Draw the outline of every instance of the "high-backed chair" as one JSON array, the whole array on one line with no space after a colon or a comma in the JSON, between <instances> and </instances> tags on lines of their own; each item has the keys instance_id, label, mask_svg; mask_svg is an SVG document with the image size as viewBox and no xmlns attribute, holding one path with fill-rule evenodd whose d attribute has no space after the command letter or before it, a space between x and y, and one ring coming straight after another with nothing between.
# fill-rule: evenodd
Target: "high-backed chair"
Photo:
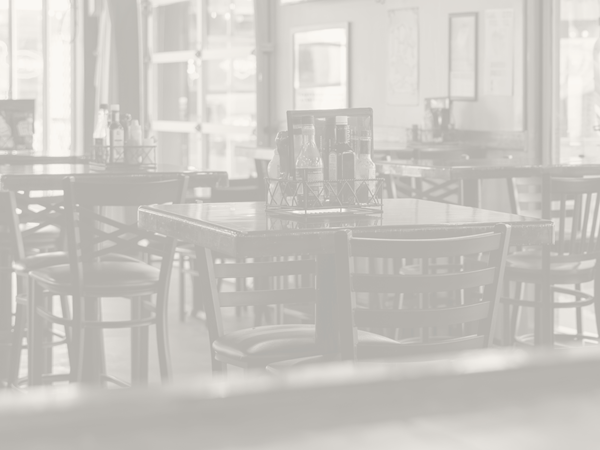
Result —
<instances>
[{"instance_id":1,"label":"high-backed chair","mask_svg":"<svg viewBox=\"0 0 600 450\"><path fill-rule=\"evenodd\" d=\"M315 342L315 324L292 323L260 326L229 331L224 330L221 308L229 307L282 305L284 307L299 306L305 309L313 307L316 300L316 292L314 281L310 283L299 282L297 277L306 279L314 277L316 270L316 262L310 259L259 262L248 260L244 262L216 262L210 250L204 250L201 264L207 272L210 289L205 306L211 351L213 372L225 371L228 364L247 369L263 369L270 363L283 360L323 354L323 350ZM230 292L219 291L219 280L226 279L245 280L253 277L255 289ZM382 336L365 332L360 334L361 341L379 342L392 341ZM256 289L256 286L283 286L283 289ZM287 283L279 283L283 278Z\"/></svg>"},{"instance_id":2,"label":"high-backed chair","mask_svg":"<svg viewBox=\"0 0 600 450\"><path fill-rule=\"evenodd\" d=\"M340 329L339 352L321 357L300 359L269 365L269 371L277 372L294 366L338 359L436 358L441 354L488 347L492 342L495 311L500 292L510 233L510 226L498 224L493 232L475 235L457 236L455 232L441 231L435 239L417 234L411 239L379 239L355 238L350 231L339 231L336 236L336 271L338 320ZM381 342L362 342L357 337L363 329L398 330L394 338ZM380 258L396 260L395 268L392 273L371 272L368 265L360 263L367 258ZM381 303L359 302L358 297L365 294L382 296Z\"/></svg>"},{"instance_id":3,"label":"high-backed chair","mask_svg":"<svg viewBox=\"0 0 600 450\"><path fill-rule=\"evenodd\" d=\"M44 331L44 322L58 323L71 328L71 342L69 350L71 381L82 380L84 357L99 357L84 353L84 341L93 339L94 330L113 328L132 328L132 370L134 382L145 383L147 376L147 334L149 326L156 325L160 373L164 382L170 377L170 364L167 328L167 299L175 246L173 239L139 229L136 223L126 223L107 214L106 207L138 207L142 205L162 203L182 203L187 181L185 175L168 178L144 174L139 176L119 175L91 180L72 177L64 181L67 241L69 253L69 263L30 271L34 289L30 297L29 356L30 384L40 384L42 375L40 345ZM101 299L107 297L127 298L131 300L131 319L106 321L99 315ZM44 305L44 297L49 294L68 296L72 298L73 318L58 316ZM160 257L160 268L142 261L144 257ZM107 260L107 256L116 253L130 256L125 260ZM96 374L100 379L113 381L121 385L126 384L106 374Z\"/></svg>"},{"instance_id":4,"label":"high-backed chair","mask_svg":"<svg viewBox=\"0 0 600 450\"><path fill-rule=\"evenodd\" d=\"M538 249L525 249L512 255L508 259L506 273L506 282L513 282L518 286L515 297L505 298L501 301L514 309L513 313L523 307L528 307L538 311L545 307L555 310L573 309L575 313L575 333L552 330L551 333L558 344L566 344L570 342L586 340L598 341L598 333L593 334L583 330L582 308L594 305L596 328L600 331L600 301L597 295L598 271L597 264L600 253L600 178L563 178L546 175L543 177L541 206L543 218L553 220L555 225L555 242L544 257L544 252ZM533 334L516 336L515 330L510 328L505 331L505 338L508 344L532 342ZM523 290L519 287L527 284L535 286L536 295L534 301L521 298ZM543 284L550 285L550 298L541 298ZM593 291L583 289L582 285L594 281ZM511 324L513 328L517 320L513 320Z\"/></svg>"},{"instance_id":5,"label":"high-backed chair","mask_svg":"<svg viewBox=\"0 0 600 450\"><path fill-rule=\"evenodd\" d=\"M487 347L491 344L495 309L500 293L510 231L508 225L497 225L494 232L472 236L432 239L379 239L353 238L351 232L338 233L336 237L336 276L340 327L341 359L401 357L434 354ZM413 330L414 336L407 338L399 337L397 345L363 344L355 338L359 328L375 328ZM397 273L383 275L370 273L350 267L353 259L374 258L401 258L407 261L406 268ZM400 308L388 309L359 307L355 297L360 293L400 296Z\"/></svg>"},{"instance_id":6,"label":"high-backed chair","mask_svg":"<svg viewBox=\"0 0 600 450\"><path fill-rule=\"evenodd\" d=\"M68 262L68 255L64 252L53 252L37 253L38 248L33 249L25 243L21 221L26 222L32 218L28 216L22 217L17 214L18 206L13 192L7 191L0 191L0 246L11 255L11 266L7 267L11 274L15 272L17 276L16 297L14 313L14 323L12 331L10 358L7 377L7 384L11 387L19 387L19 371L23 346L23 340L27 314L27 297L29 284L27 275L30 270ZM68 341L68 333L61 335L54 332L44 344L45 349ZM61 298L62 313L69 316L69 306L65 298ZM46 242L45 239L36 240L31 238L35 235L28 233L28 243L34 241L39 243Z\"/></svg>"}]
</instances>

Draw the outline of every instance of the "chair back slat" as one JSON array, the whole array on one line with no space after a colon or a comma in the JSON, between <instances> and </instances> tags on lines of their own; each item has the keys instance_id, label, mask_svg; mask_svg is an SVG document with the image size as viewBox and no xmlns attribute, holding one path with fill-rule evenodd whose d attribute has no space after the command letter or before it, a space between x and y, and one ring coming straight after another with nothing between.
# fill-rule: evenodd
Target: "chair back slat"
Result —
<instances>
[{"instance_id":1,"label":"chair back slat","mask_svg":"<svg viewBox=\"0 0 600 450\"><path fill-rule=\"evenodd\" d=\"M13 193L9 191L0 191L0 244L7 249L8 247L13 254L12 256L14 260L19 260L25 258L25 249L17 215L17 209L15 197Z\"/></svg>"},{"instance_id":2,"label":"chair back slat","mask_svg":"<svg viewBox=\"0 0 600 450\"><path fill-rule=\"evenodd\" d=\"M473 304L455 307L435 309L404 309L392 310L354 309L354 325L358 327L395 328L402 328L406 329L430 327L442 327L484 320L490 312L490 302L481 302Z\"/></svg>"},{"instance_id":3,"label":"chair back slat","mask_svg":"<svg viewBox=\"0 0 600 450\"><path fill-rule=\"evenodd\" d=\"M394 240L359 238L353 238L351 256L357 257L404 258L424 258L445 257L474 254L488 252L496 248L500 241L500 237L492 233L484 233L479 235L436 239L435 246L429 244L432 240Z\"/></svg>"},{"instance_id":4,"label":"chair back slat","mask_svg":"<svg viewBox=\"0 0 600 450\"><path fill-rule=\"evenodd\" d=\"M568 256L571 261L576 262L578 258L583 261L597 256L600 250L599 246L600 226L600 178L584 178L578 177L568 178L545 175L543 179L544 185L543 201L544 205L544 217L553 220L555 224L555 241L550 254L552 261L563 259Z\"/></svg>"},{"instance_id":5,"label":"chair back slat","mask_svg":"<svg viewBox=\"0 0 600 450\"><path fill-rule=\"evenodd\" d=\"M487 285L493 283L495 279L496 269L492 267L469 272L463 272L451 274L406 276L384 275L353 274L351 278L353 292L386 293L430 293L474 288Z\"/></svg>"},{"instance_id":6,"label":"chair back slat","mask_svg":"<svg viewBox=\"0 0 600 450\"><path fill-rule=\"evenodd\" d=\"M513 213L526 216L538 218L542 218L542 182L541 178L535 178L512 178L508 179L510 187L509 192Z\"/></svg>"},{"instance_id":7,"label":"chair back slat","mask_svg":"<svg viewBox=\"0 0 600 450\"><path fill-rule=\"evenodd\" d=\"M163 256L169 253L171 240L159 235L145 231L137 227L137 220L132 223L109 217L107 207L137 207L148 204L183 203L188 177L181 175L174 175L170 177L148 175L141 177L122 174L121 176L99 177L95 179L87 179L72 177L65 179L64 187L68 221L71 225L69 247L70 252L76 256L79 262L93 261L109 253L120 253Z\"/></svg>"},{"instance_id":8,"label":"chair back slat","mask_svg":"<svg viewBox=\"0 0 600 450\"><path fill-rule=\"evenodd\" d=\"M414 239L374 239L354 238L349 230L336 233L336 269L337 293L340 327L340 347L343 359L360 357L357 328L377 331L397 340L398 344L389 343L385 345L395 357L404 353L417 354L422 345L424 352L451 351L456 349L479 348L489 345L493 335L494 314L501 287L510 236L510 226L498 223L493 232L468 236L457 236L451 230L444 236L441 230L434 239L425 238L426 234L414 235ZM372 274L369 270L365 273L365 264L356 263L366 258L384 260L385 273ZM406 344L406 333L410 334L410 345ZM386 264L385 259L392 260L392 264ZM376 357L384 355L375 351ZM371 350L372 344L364 344Z\"/></svg>"},{"instance_id":9,"label":"chair back slat","mask_svg":"<svg viewBox=\"0 0 600 450\"><path fill-rule=\"evenodd\" d=\"M316 299L316 291L311 288L299 288L295 289L269 290L229 292L219 293L219 302L221 307L256 306L307 304L315 303Z\"/></svg>"},{"instance_id":10,"label":"chair back slat","mask_svg":"<svg viewBox=\"0 0 600 450\"><path fill-rule=\"evenodd\" d=\"M108 253L125 253L133 256L154 255L161 257L159 281L161 286L168 286L175 247L175 240L158 234L146 232L137 227L137 221L131 223L108 217L107 207L137 207L149 204L166 203L183 203L187 184L187 177L183 175L174 175L170 177L148 175L138 177L126 174L91 179L70 176L64 180L65 206L65 218L71 275L75 288L82 288L84 281L84 265L96 260Z\"/></svg>"},{"instance_id":11,"label":"chair back slat","mask_svg":"<svg viewBox=\"0 0 600 450\"><path fill-rule=\"evenodd\" d=\"M238 263L216 264L214 269L215 277L219 279L228 278L268 277L278 276L299 275L307 275L314 274L316 269L316 264L314 260L300 260L298 261L264 262L244 263Z\"/></svg>"},{"instance_id":12,"label":"chair back slat","mask_svg":"<svg viewBox=\"0 0 600 450\"><path fill-rule=\"evenodd\" d=\"M208 249L201 249L198 261L206 270L207 295L204 297L207 325L210 341L213 342L223 334L223 318L221 309L225 307L257 307L261 308L276 307L271 310L281 321L286 314L300 313L306 319L314 316L314 307L317 297L317 292L315 287L316 261L305 256L291 256L287 254L256 258L247 258L243 261L232 262L222 255L217 255ZM225 284L227 280L236 280L234 291L230 292L232 285ZM267 310L261 309L257 314L261 314Z\"/></svg>"},{"instance_id":13,"label":"chair back slat","mask_svg":"<svg viewBox=\"0 0 600 450\"><path fill-rule=\"evenodd\" d=\"M484 348L487 346L486 337L478 335L473 335L462 338L452 339L436 342L413 344L383 345L380 346L376 345L363 346L359 345L357 349L357 359L377 359L400 358L404 359L417 358L421 358L425 356L435 356L443 354Z\"/></svg>"}]
</instances>

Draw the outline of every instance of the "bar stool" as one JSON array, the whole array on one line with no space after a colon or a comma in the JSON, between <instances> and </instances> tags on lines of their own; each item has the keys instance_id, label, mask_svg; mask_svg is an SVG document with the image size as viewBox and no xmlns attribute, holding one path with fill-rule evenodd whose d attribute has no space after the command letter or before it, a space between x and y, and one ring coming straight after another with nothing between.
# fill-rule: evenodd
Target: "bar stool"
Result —
<instances>
[{"instance_id":1,"label":"bar stool","mask_svg":"<svg viewBox=\"0 0 600 450\"><path fill-rule=\"evenodd\" d=\"M166 314L167 298L175 248L175 240L140 230L135 223L129 224L108 216L103 209L109 207L137 207L147 204L183 202L187 178L183 175L170 178L146 175L112 175L92 180L72 177L64 181L66 223L69 263L30 271L33 286L30 298L28 340L30 344L29 358L30 384L40 384L42 377L43 355L40 351L45 323L57 323L71 328L71 343L69 347L70 381L82 381L86 341L97 341L99 337L92 332L103 329L132 328L132 370L134 383L145 383L147 379L147 356L148 326L156 325L160 373L163 382L170 378L170 362ZM104 321L101 316L101 299L106 297L123 297L131 300L131 319ZM44 305L47 295L71 296L72 302L72 318L58 316ZM129 384L105 373L94 373L90 375L97 380L111 381L123 387ZM143 255L161 257L160 269L141 261ZM129 260L109 261L105 257L117 253L129 256ZM96 359L86 369L98 364L94 369L102 371L102 363ZM156 297L156 303L150 301L152 296ZM91 352L98 352L99 346Z\"/></svg>"}]
</instances>

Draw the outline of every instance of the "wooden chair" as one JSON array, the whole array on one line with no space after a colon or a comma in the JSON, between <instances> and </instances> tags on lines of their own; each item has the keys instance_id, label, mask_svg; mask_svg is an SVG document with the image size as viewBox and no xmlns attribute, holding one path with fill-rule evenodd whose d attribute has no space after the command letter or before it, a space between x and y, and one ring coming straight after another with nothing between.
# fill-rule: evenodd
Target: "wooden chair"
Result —
<instances>
[{"instance_id":1,"label":"wooden chair","mask_svg":"<svg viewBox=\"0 0 600 450\"><path fill-rule=\"evenodd\" d=\"M85 341L98 340L97 329L132 328L132 373L134 382L145 383L147 379L148 326L156 325L160 373L164 382L170 377L170 363L167 327L167 299L175 247L173 239L139 229L136 223L130 224L108 216L105 207L137 207L148 204L183 202L187 180L185 176L161 177L144 174L139 176L126 175L87 180L72 177L64 180L65 210L69 263L31 271L30 276L34 282L30 302L28 341L30 345L29 358L30 384L40 384L42 357L40 347L45 321L64 325L71 329L71 343L69 347L70 381L80 381L83 375ZM131 299L131 319L104 321L101 316L101 298L120 297ZM43 305L46 294L68 295L72 298L73 318L59 317ZM123 386L127 384L106 374L92 373L95 379L111 381ZM160 269L142 261L144 257L160 257ZM126 255L126 260L107 260L108 256L116 253ZM95 359L96 369L102 369L102 363ZM88 351L97 353L99 346ZM157 297L154 304L150 301L153 296Z\"/></svg>"},{"instance_id":2,"label":"wooden chair","mask_svg":"<svg viewBox=\"0 0 600 450\"><path fill-rule=\"evenodd\" d=\"M525 249L508 257L505 281L515 283L518 287L515 291L514 297L501 299L503 303L513 308L512 314L511 327L504 332L507 345L518 343L530 344L535 336L531 334L516 336L515 330L516 318L521 307L533 308L536 314L541 314L541 308L548 307L553 310L575 309L576 333L550 332L558 345L587 340L598 341L598 334L591 334L583 331L582 308L592 305L596 308L595 318L597 329L600 330L600 306L596 291L599 282L597 264L600 253L600 178L559 178L546 175L542 181L542 217L555 221L555 241L544 258L544 253L538 249ZM535 285L535 301L522 299L522 285ZM582 284L594 281L594 291L591 295L582 289ZM543 284L549 284L551 297L547 299L541 298Z\"/></svg>"},{"instance_id":3,"label":"wooden chair","mask_svg":"<svg viewBox=\"0 0 600 450\"><path fill-rule=\"evenodd\" d=\"M508 178L509 188L509 200L512 213L520 215L538 218L542 218L542 177L531 177L527 178Z\"/></svg>"},{"instance_id":4,"label":"wooden chair","mask_svg":"<svg viewBox=\"0 0 600 450\"><path fill-rule=\"evenodd\" d=\"M299 359L270 365L268 371L277 372L294 366L336 359L368 359L437 357L445 353L488 347L492 342L495 310L500 293L511 227L499 223L493 232L475 235L457 236L455 232L442 231L434 238L416 234L413 239L380 239L354 238L349 230L338 232L336 236L336 272L338 315L340 334L339 353L312 358ZM372 273L367 266L358 262L366 258L402 259L401 269L388 274ZM397 338L376 342L357 339L358 333L363 329L390 330L401 330ZM384 302L374 306L372 302L359 304L358 297L362 294L383 296Z\"/></svg>"},{"instance_id":5,"label":"wooden chair","mask_svg":"<svg viewBox=\"0 0 600 450\"><path fill-rule=\"evenodd\" d=\"M316 270L316 262L312 259L304 259L280 261L251 261L230 263L226 262L216 263L211 251L205 249L199 257L200 271L206 273L210 291L205 306L211 351L213 372L225 372L227 364L248 369L263 369L272 362L301 357L319 355L324 352L315 343L315 324L289 324L265 325L228 332L224 331L221 308L230 307L267 307L272 305L313 307L316 300L316 292L314 280L306 286L303 282L295 282L298 276L303 278L314 277ZM248 280L254 278L255 289L231 292L219 292L218 281L224 279ZM269 286L268 280L275 280L285 278L289 281L285 289L268 289L256 290L257 280L261 281L260 286ZM383 336L365 332L360 334L361 340L376 342L386 340Z\"/></svg>"},{"instance_id":6,"label":"wooden chair","mask_svg":"<svg viewBox=\"0 0 600 450\"><path fill-rule=\"evenodd\" d=\"M16 273L17 277L16 296L16 307L14 311L14 322L11 339L10 358L7 379L8 387L18 388L25 380L19 378L19 372L27 314L27 303L29 287L28 273L31 270L68 262L68 255L64 252L54 252L38 253L39 248L31 248L26 244L22 231L22 221L26 222L32 219L27 215L17 215L18 208L14 193L8 191L0 192L0 245L11 254L12 264L10 271ZM42 344L46 350L69 341L67 332L63 334L51 333L48 340ZM61 309L64 316L69 316L70 311L69 305L65 298L61 297ZM32 234L27 235L31 238L27 241L32 242ZM47 242L44 238L36 242ZM50 353L47 359L51 360Z\"/></svg>"}]
</instances>

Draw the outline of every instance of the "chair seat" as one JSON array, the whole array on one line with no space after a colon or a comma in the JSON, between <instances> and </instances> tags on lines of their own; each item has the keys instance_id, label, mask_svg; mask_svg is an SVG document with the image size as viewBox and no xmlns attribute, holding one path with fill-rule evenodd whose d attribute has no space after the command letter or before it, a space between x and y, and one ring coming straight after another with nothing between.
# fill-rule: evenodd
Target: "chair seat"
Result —
<instances>
[{"instance_id":1,"label":"chair seat","mask_svg":"<svg viewBox=\"0 0 600 450\"><path fill-rule=\"evenodd\" d=\"M322 350L315 344L315 325L297 324L281 325L263 326L255 328L239 330L222 336L213 342L213 347L216 359L225 362L243 363L251 367L264 367L273 362L304 357L322 355ZM363 331L359 331L359 343L364 344L398 344L393 340L376 334Z\"/></svg>"},{"instance_id":2,"label":"chair seat","mask_svg":"<svg viewBox=\"0 0 600 450\"><path fill-rule=\"evenodd\" d=\"M49 252L45 253L40 253L27 257L22 260L13 262L13 271L20 273L25 273L42 268L51 266L67 264L69 263L69 258L67 252ZM114 254L109 254L102 258L103 261L124 262L124 261L141 262L133 258L126 255Z\"/></svg>"},{"instance_id":3,"label":"chair seat","mask_svg":"<svg viewBox=\"0 0 600 450\"><path fill-rule=\"evenodd\" d=\"M126 261L102 261L83 265L83 285L81 294L84 296L97 297L140 295L147 295L157 292L160 270L142 262L133 260ZM68 295L73 292L70 267L67 263L31 271L30 276L43 287L57 293Z\"/></svg>"},{"instance_id":4,"label":"chair seat","mask_svg":"<svg viewBox=\"0 0 600 450\"><path fill-rule=\"evenodd\" d=\"M528 281L541 281L542 273L542 259L541 252L534 250L527 250L507 256L506 273L507 280ZM551 262L550 267L550 278L553 284L574 284L592 280L594 276L595 260L591 259L579 262Z\"/></svg>"}]
</instances>

